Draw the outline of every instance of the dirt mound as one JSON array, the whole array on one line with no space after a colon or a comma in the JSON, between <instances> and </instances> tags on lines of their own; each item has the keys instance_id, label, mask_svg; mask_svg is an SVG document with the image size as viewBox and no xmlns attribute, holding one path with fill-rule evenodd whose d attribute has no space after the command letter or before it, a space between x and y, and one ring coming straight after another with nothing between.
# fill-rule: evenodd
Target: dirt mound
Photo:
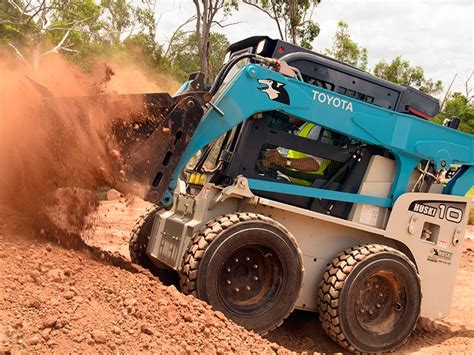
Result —
<instances>
[{"instance_id":1,"label":"dirt mound","mask_svg":"<svg viewBox=\"0 0 474 355\"><path fill-rule=\"evenodd\" d=\"M0 271L0 351L18 351L47 353L92 352L133 352L142 351L187 353L200 352L218 353L247 351L255 353L275 353L281 348L236 325L219 312L215 312L203 302L180 293L173 287L166 287L147 272L132 273L90 258L82 253L72 252L38 238L14 216L2 213L0 229Z\"/></svg>"},{"instance_id":2,"label":"dirt mound","mask_svg":"<svg viewBox=\"0 0 474 355\"><path fill-rule=\"evenodd\" d=\"M144 201L122 199L101 202L97 212L87 220L95 226L86 237L89 248L82 245L75 251L70 251L42 239L37 239L28 224L13 213L0 212L0 290L0 350L46 353L55 352L121 352L155 351L159 353L224 352L249 352L263 353L295 351L331 353L344 351L325 335L315 314L296 311L275 331L266 336L267 340L243 329L212 310L205 303L180 293L175 288L164 286L147 272L125 261L130 230L135 220L149 206ZM422 320L406 344L397 351L413 353L469 353L474 345L474 315L472 278L474 273L474 241L466 240L464 247L452 308L449 316L443 321Z\"/></svg>"},{"instance_id":3,"label":"dirt mound","mask_svg":"<svg viewBox=\"0 0 474 355\"><path fill-rule=\"evenodd\" d=\"M405 353L417 352L426 353L446 353L450 352L465 353L474 347L474 306L471 301L474 297L474 288L472 284L472 279L474 275L474 241L465 240L452 307L449 317L442 321L436 321L425 319L421 320L416 329L404 346L396 350ZM86 237L87 243L100 249L115 253L121 254L124 258L128 258L128 243L130 236L130 231L136 220L150 205L139 199L129 201L123 198L109 201L102 201L90 220L94 227ZM328 337L325 334L315 314L310 312L294 311L281 326L265 337L270 341L297 352L335 353L344 351ZM473 238L472 233L467 236Z\"/></svg>"}]
</instances>

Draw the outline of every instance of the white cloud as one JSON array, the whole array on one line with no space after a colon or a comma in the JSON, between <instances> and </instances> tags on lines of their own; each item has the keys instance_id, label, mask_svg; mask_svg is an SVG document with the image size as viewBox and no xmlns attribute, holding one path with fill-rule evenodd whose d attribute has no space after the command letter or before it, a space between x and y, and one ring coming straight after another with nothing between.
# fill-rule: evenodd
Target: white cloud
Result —
<instances>
[{"instance_id":1,"label":"white cloud","mask_svg":"<svg viewBox=\"0 0 474 355\"><path fill-rule=\"evenodd\" d=\"M367 47L369 55L369 67L384 58L389 60L400 54L414 65L419 65L423 67L427 76L436 79L441 79L447 88L455 73L459 74L454 86L455 90L463 90L463 82L474 67L474 35L473 16L474 6L472 0L369 0L323 0L317 9L314 18L321 25L321 33L313 43L315 50L321 51L331 45L338 20L348 22L352 38L361 45ZM245 4L241 4L240 9L228 20L232 22L238 21L242 23L221 29L216 27L216 31L225 33L231 42L237 41L253 35L266 35L276 38L278 33L274 22L263 13ZM195 12L194 4L189 0L161 0L158 5L163 15L159 24L159 41L162 42L169 38L176 27ZM191 24L188 29L194 29Z\"/></svg>"}]
</instances>

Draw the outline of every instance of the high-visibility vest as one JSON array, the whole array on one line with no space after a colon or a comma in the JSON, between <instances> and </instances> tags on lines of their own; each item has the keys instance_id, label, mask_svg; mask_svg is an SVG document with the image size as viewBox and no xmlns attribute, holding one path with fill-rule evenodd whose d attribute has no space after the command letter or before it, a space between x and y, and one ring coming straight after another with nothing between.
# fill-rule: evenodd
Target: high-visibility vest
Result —
<instances>
[{"instance_id":1,"label":"high-visibility vest","mask_svg":"<svg viewBox=\"0 0 474 355\"><path fill-rule=\"evenodd\" d=\"M303 126L297 136L306 138L315 125L316 124L307 122ZM305 172L305 173L317 175L323 175L326 169L331 161L327 159L324 159L321 164L318 170L314 171ZM295 159L299 159L304 158L308 156L308 154L293 150L289 150L286 158ZM296 184L310 186L311 182L309 181L292 177L287 177L294 183Z\"/></svg>"}]
</instances>

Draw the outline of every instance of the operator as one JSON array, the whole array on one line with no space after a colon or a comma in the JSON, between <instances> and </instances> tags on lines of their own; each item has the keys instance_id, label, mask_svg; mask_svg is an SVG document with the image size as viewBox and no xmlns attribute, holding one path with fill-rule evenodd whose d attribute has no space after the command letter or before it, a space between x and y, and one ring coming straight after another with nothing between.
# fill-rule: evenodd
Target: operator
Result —
<instances>
[{"instance_id":1,"label":"operator","mask_svg":"<svg viewBox=\"0 0 474 355\"><path fill-rule=\"evenodd\" d=\"M322 176L330 162L330 160L324 159L293 150L288 150L285 158L284 151L275 149L270 149L265 152L263 164L267 169L271 165L289 170L297 171L313 175L317 176L318 175ZM288 121L293 125L299 127L295 134L301 137L316 140L318 139L321 132L321 127L315 124L290 116ZM286 177L293 183L306 186L311 186L312 181L302 179L290 176ZM326 137L322 137L321 142L326 143L330 143L330 139Z\"/></svg>"}]
</instances>

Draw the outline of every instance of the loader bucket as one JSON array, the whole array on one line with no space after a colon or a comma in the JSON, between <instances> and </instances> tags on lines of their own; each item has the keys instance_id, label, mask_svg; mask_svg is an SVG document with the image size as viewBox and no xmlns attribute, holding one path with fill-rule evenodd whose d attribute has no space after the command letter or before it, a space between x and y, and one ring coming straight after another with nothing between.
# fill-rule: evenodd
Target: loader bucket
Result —
<instances>
[{"instance_id":1,"label":"loader bucket","mask_svg":"<svg viewBox=\"0 0 474 355\"><path fill-rule=\"evenodd\" d=\"M125 156L126 177L138 183L146 188L145 200L158 204L169 185L174 171L178 164L204 113L203 107L210 99L210 94L206 92L191 92L173 98L166 94L152 94L144 96L150 119L136 131L127 134L129 140L125 139L122 149ZM159 116L158 120L152 119ZM117 134L124 134L123 131Z\"/></svg>"},{"instance_id":2,"label":"loader bucket","mask_svg":"<svg viewBox=\"0 0 474 355\"><path fill-rule=\"evenodd\" d=\"M201 91L203 86L203 76L199 72L190 75L189 88L180 94L172 97L167 93L117 95L105 95L98 93L97 95L77 97L53 97L50 91L45 87L28 78L31 84L43 98L43 105L31 115L48 118L56 146L57 159L61 160L62 148L76 139L75 130L67 127L68 121L63 118L68 117L75 127L85 132L94 132L90 128L99 117L106 117L104 131L101 139L112 149L119 148L119 164L112 163L120 181L125 180L126 184L139 187L130 189L152 203L159 204L162 196L169 186L173 173L178 164L204 113L204 105L212 99L208 91ZM120 183L116 187L120 189Z\"/></svg>"}]
</instances>

